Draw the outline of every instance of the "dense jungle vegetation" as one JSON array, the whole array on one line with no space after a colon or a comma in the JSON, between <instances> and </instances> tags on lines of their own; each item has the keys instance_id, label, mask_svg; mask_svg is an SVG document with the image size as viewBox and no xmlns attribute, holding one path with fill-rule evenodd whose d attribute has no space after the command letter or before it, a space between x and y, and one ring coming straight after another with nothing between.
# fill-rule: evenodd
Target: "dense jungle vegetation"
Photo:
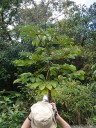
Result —
<instances>
[{"instance_id":1,"label":"dense jungle vegetation","mask_svg":"<svg viewBox=\"0 0 96 128\"><path fill-rule=\"evenodd\" d=\"M50 101L56 102L58 110L61 116L71 125L89 125L96 126L96 2L92 4L89 8L84 5L78 5L74 2L69 0L65 0L64 2L53 0L46 1L42 0L38 5L35 0L0 0L0 116L0 128L20 128L24 120L27 116L30 108L32 104L42 99L44 94L48 94ZM55 17L52 15L56 13ZM63 16L60 21L60 17Z\"/></svg>"}]
</instances>

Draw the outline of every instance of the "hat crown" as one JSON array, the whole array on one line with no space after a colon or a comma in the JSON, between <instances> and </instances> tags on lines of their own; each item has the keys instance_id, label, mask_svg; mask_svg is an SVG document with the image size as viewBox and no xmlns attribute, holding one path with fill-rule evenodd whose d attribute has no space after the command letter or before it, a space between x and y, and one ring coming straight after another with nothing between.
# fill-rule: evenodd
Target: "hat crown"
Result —
<instances>
[{"instance_id":1,"label":"hat crown","mask_svg":"<svg viewBox=\"0 0 96 128\"><path fill-rule=\"evenodd\" d=\"M56 126L53 117L54 119L54 114L52 109L52 105L47 102L41 101L43 102L38 102L31 107L32 117L32 128L44 128L42 127L46 128L44 127L49 128L56 128ZM53 124L54 122L54 126ZM53 126L55 127L52 127Z\"/></svg>"}]
</instances>

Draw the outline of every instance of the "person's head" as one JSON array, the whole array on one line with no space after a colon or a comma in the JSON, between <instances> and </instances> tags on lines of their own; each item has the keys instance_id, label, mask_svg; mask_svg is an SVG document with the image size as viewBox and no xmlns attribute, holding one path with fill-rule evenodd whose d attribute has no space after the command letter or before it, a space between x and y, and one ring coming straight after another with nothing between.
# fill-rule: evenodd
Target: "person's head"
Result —
<instances>
[{"instance_id":1,"label":"person's head","mask_svg":"<svg viewBox=\"0 0 96 128\"><path fill-rule=\"evenodd\" d=\"M55 119L54 114L52 107L52 105L50 103L42 101L43 102L38 102L31 107L32 119L31 124L32 128L56 128L57 127Z\"/></svg>"}]
</instances>

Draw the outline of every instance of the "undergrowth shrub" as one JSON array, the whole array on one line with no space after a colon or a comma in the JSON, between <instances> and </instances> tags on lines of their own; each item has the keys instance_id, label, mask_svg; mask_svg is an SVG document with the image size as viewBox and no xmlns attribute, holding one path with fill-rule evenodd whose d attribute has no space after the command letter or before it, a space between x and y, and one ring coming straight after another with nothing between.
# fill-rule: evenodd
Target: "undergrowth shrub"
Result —
<instances>
[{"instance_id":1,"label":"undergrowth shrub","mask_svg":"<svg viewBox=\"0 0 96 128\"><path fill-rule=\"evenodd\" d=\"M57 88L57 92L54 96L53 94L53 100L56 102L59 114L71 125L82 125L80 124L87 125L85 124L92 125L96 125L96 119L95 115L96 111L95 98L95 84L86 85L86 86L80 84L79 82L71 81L72 82L68 82L64 83ZM27 116L28 116L30 108L33 103L38 101L41 100L43 95L39 93L38 95L34 96L34 98L31 102L31 90L29 94L28 90L24 90L24 94L18 94L18 96L15 92L14 94L10 96L11 95L4 96L6 95L2 92L0 92L1 96L0 97L0 128L21 128L21 126ZM58 128L62 127L59 124L58 123ZM32 101L32 104L31 103Z\"/></svg>"},{"instance_id":2,"label":"undergrowth shrub","mask_svg":"<svg viewBox=\"0 0 96 128\"><path fill-rule=\"evenodd\" d=\"M80 83L73 81L69 82L67 82L63 84L58 87L58 92L55 96L55 100L57 104L58 110L61 116L71 124L74 125L87 124L89 119L92 119L90 118L94 117L95 110L94 107L94 98L92 96L92 92L89 85L85 86L80 84Z\"/></svg>"}]
</instances>

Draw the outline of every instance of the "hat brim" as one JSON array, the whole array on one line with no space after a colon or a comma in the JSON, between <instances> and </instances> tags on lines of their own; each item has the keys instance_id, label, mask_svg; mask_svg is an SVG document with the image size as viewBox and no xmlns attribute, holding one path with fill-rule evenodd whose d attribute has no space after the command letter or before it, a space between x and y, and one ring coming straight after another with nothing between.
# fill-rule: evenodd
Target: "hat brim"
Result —
<instances>
[{"instance_id":1,"label":"hat brim","mask_svg":"<svg viewBox=\"0 0 96 128\"><path fill-rule=\"evenodd\" d=\"M46 126L35 125L34 123L31 123L32 128L57 128L57 126L55 122L53 121L51 125L51 126L46 125Z\"/></svg>"}]
</instances>

